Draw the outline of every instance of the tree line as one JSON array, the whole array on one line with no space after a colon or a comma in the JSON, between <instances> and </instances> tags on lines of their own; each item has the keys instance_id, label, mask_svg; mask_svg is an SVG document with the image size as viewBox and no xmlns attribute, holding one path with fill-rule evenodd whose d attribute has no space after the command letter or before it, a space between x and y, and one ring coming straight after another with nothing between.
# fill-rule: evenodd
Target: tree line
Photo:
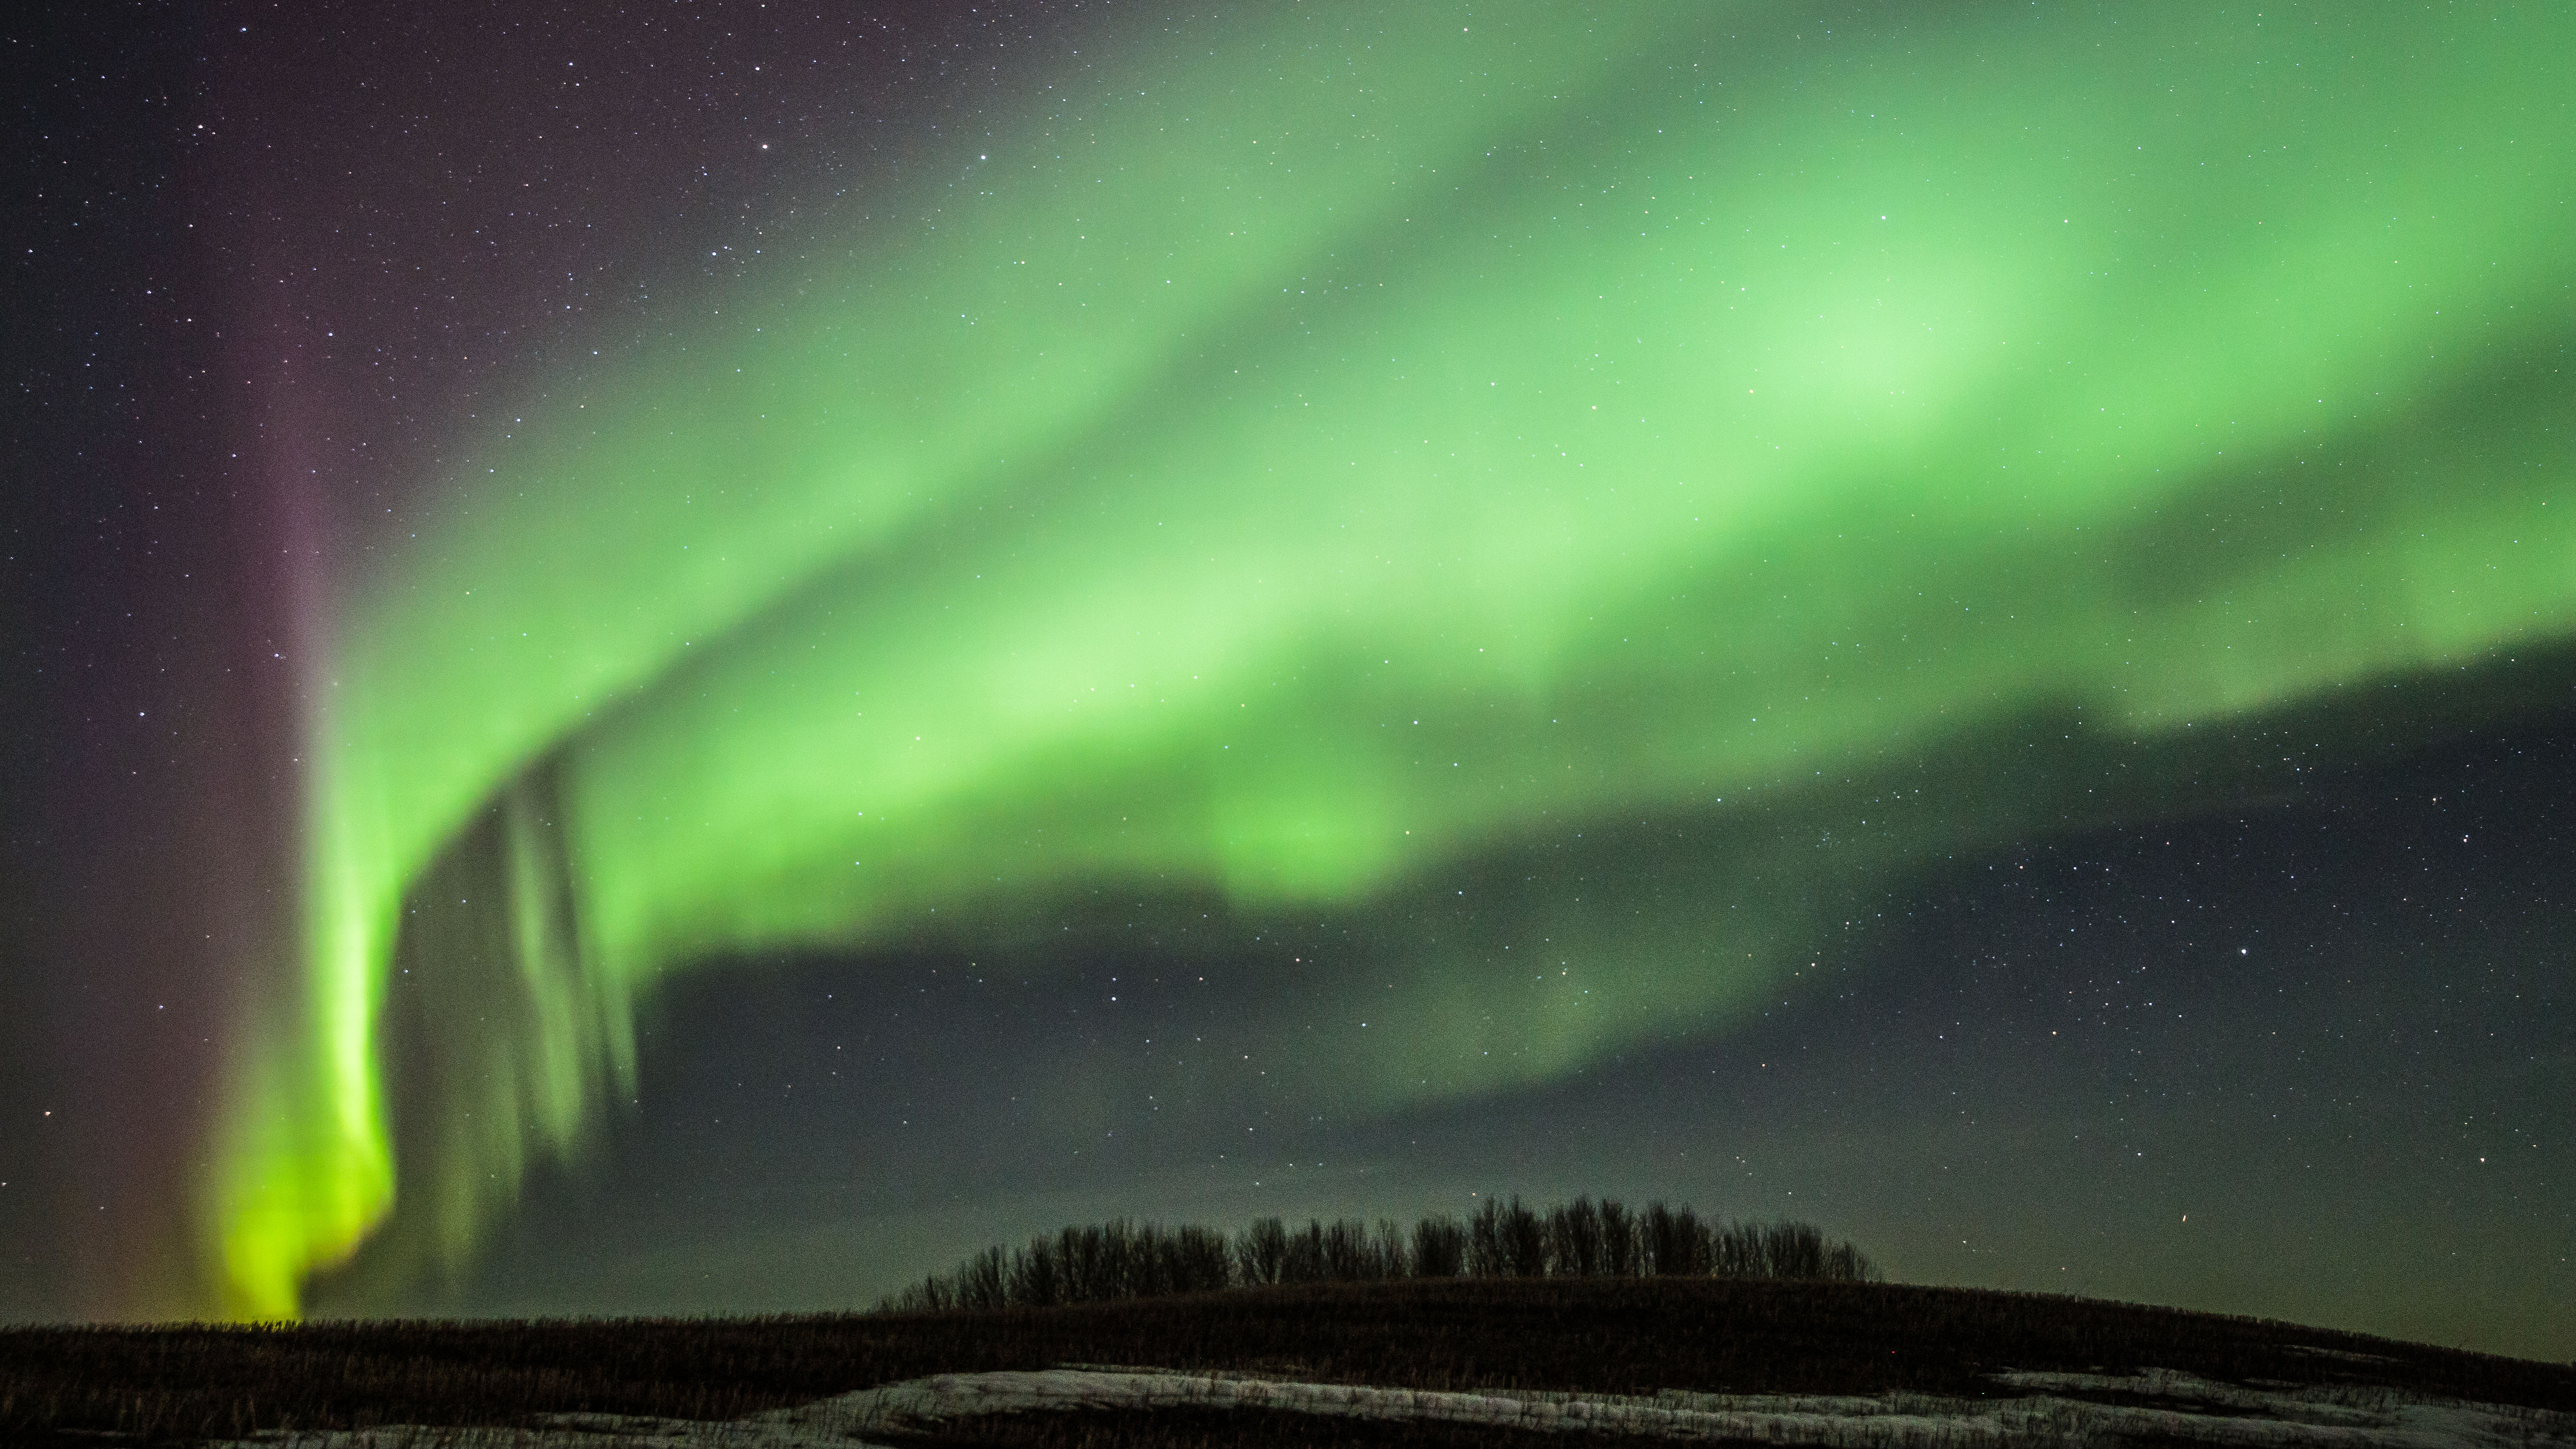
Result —
<instances>
[{"instance_id":1,"label":"tree line","mask_svg":"<svg viewBox=\"0 0 2576 1449\"><path fill-rule=\"evenodd\" d=\"M1671 1209L1659 1200L1633 1211L1617 1200L1582 1198L1539 1211L1515 1197L1489 1198L1470 1216L1427 1215L1407 1230L1392 1219L1313 1220L1295 1229L1274 1215L1232 1234L1200 1226L1167 1227L1124 1219L1037 1235L1020 1247L993 1246L880 1302L880 1311L1038 1307L1287 1284L1449 1278L1674 1276L1883 1282L1884 1274L1850 1241L1830 1240L1809 1222L1704 1221L1687 1205Z\"/></svg>"}]
</instances>

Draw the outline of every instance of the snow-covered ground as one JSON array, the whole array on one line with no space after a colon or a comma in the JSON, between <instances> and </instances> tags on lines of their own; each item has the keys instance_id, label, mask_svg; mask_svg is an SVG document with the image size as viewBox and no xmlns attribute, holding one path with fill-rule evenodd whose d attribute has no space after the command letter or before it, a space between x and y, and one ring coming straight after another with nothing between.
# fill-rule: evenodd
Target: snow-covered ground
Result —
<instances>
[{"instance_id":1,"label":"snow-covered ground","mask_svg":"<svg viewBox=\"0 0 2576 1449\"><path fill-rule=\"evenodd\" d=\"M1794 1397L1665 1392L1650 1396L1502 1390L1447 1392L1294 1382L1237 1374L1184 1374L1148 1369L1065 1367L1052 1370L945 1375L899 1383L738 1420L708 1422L601 1415L558 1416L540 1428L513 1430L391 1426L371 1430L268 1434L227 1449L603 1449L612 1445L681 1449L841 1449L943 1430L982 1414L1094 1410L1259 1409L1357 1418L1433 1421L1547 1432L1605 1432L1676 1441L1749 1441L1829 1449L2037 1449L2041 1446L2104 1444L2136 1437L2255 1449L2576 1449L2576 1414L2438 1399L2378 1388L2242 1387L2155 1369L2131 1376L2005 1372L1992 1380L2008 1397L1961 1399L1902 1393L1868 1397Z\"/></svg>"}]
</instances>

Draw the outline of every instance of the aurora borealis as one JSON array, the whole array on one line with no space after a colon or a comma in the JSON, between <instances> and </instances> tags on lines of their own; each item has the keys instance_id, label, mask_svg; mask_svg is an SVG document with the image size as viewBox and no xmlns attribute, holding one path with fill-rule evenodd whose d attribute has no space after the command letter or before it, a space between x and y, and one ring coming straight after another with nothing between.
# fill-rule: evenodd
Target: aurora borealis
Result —
<instances>
[{"instance_id":1,"label":"aurora borealis","mask_svg":"<svg viewBox=\"0 0 2576 1449\"><path fill-rule=\"evenodd\" d=\"M11 1109L122 1075L100 1168L49 1147L9 1171L77 1184L4 1220L114 1260L115 1288L15 1278L30 1313L749 1306L814 1241L888 1280L1042 1199L1147 1213L1400 1209L1532 1171L1815 1214L1921 1279L2072 1287L2566 1355L2570 1238L2569 912L2550 818L2576 682L2576 378L2576 116L2563 78L2576 21L2549 6L1673 5L1313 5L1240 12L681 8L651 24L351 13L310 34L187 33L201 115L172 167L207 240L134 242L207 299L205 426L138 422L172 480L203 450L191 536L218 584L162 577L70 503L29 513L25 660L42 699L9 809L25 904L9 962L56 1046L0 1084ZM1904 1179L1911 1147L1959 1129L1955 1072L2069 1113L2112 1062L2128 1085L2104 1112L2200 1170L2158 1189L2226 1201L2230 1248L2106 1239L2085 1283L2057 1279L2112 1170L2027 1122L1980 1147L1991 1197ZM127 594L232 664L169 683L203 739L156 789L100 783L117 671L62 676ZM758 1214L672 1207L689 1261L766 1261L733 1289L528 1290L524 1261L606 1262L633 1179L721 1184L710 1156L788 1185ZM2329 1200L2373 1206L2303 1238L2302 1263L2374 1264L2437 1223L2492 1261L2466 1276L2328 1292L2230 1268ZM712 1080L796 1060L804 1034L878 1064L817 1120L709 1107ZM167 1068L70 979L186 989L205 1031ZM2257 1145L2233 1106L2158 1117L2178 1081L2218 1102L2288 1092L2356 1109ZM2450 838L2444 770L2503 777L2456 856L2394 857ZM1796 1014L1847 1051L1788 1088L1760 1078ZM2416 1055L2351 1046L2351 1014L2487 1039ZM160 1206L105 1234L70 1204L105 1180ZM51 838L154 839L152 878ZM2277 1177L2330 1139L2358 1165L2334 1187ZM2025 1250L1954 1260L1925 1212ZM2069 877L2034 897L1982 879L2038 862ZM2202 1014L2145 1025L2164 971ZM2307 1022L2335 1047L2256 1049Z\"/></svg>"}]
</instances>

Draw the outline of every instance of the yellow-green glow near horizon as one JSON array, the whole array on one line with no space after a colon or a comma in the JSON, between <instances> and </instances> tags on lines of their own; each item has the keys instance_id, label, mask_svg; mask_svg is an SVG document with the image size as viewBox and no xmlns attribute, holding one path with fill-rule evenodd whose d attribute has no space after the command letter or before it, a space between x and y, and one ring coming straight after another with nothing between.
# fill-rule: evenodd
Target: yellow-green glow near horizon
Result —
<instances>
[{"instance_id":1,"label":"yellow-green glow near horizon","mask_svg":"<svg viewBox=\"0 0 2576 1449\"><path fill-rule=\"evenodd\" d=\"M2576 318L2576 128L2563 79L2576 13L2337 6L2276 29L2206 7L1961 7L1831 34L1820 10L1692 2L1587 12L1556 6L1339 6L1155 37L1079 97L1047 100L845 232L829 260L786 263L596 374L552 381L345 590L314 697L303 987L246 1035L206 1202L231 1312L292 1313L305 1274L347 1255L404 1195L449 1258L631 1070L630 1005L658 974L722 953L971 932L978 914L1105 880L1218 893L1248 908L1363 902L1420 872L1554 823L1779 796L1853 761L1928 754L2046 706L2153 734L2576 629L2576 518L2562 344ZM377 1029L406 895L474 828L508 857L518 1020L447 1123L441 1182L394 1181ZM1377 1058L1348 1065L1358 1098L1377 1107L1546 1078L1667 1026L1675 984L1716 1005L1764 985L1768 958L1669 958L1631 937L1600 945L1591 997L1499 1016L1456 962L1401 984ZM2267 506L2212 528L2214 507L2258 492Z\"/></svg>"}]
</instances>

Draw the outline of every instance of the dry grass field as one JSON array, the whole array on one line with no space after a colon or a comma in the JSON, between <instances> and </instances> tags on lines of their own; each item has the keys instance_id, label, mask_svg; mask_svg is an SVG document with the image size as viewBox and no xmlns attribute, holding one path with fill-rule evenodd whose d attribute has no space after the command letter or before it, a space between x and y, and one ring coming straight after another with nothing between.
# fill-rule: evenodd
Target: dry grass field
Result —
<instances>
[{"instance_id":1,"label":"dry grass field","mask_svg":"<svg viewBox=\"0 0 2576 1449\"><path fill-rule=\"evenodd\" d=\"M2576 1369L2249 1319L2056 1297L1887 1284L1676 1279L1460 1279L1276 1287L1054 1307L750 1319L316 1323L289 1327L26 1328L0 1332L0 1436L12 1443L183 1443L388 1426L562 1426L566 1414L717 1424L934 1376L1098 1364L1387 1389L1608 1395L1932 1396L1971 1402L2026 1394L2010 1376L2051 1375L2057 1401L2119 1403L2133 1377L2149 1369L2221 1386L2456 1400L2542 1411L2535 1423L2576 1409ZM1105 1444L1511 1443L1522 1436L1508 1427L1317 1418L1268 1408L1098 1408L1096 1412L1022 1412L959 1418L934 1437L943 1442L1038 1446ZM1601 1436L1559 1425L1549 1443ZM618 1431L579 1442L646 1442ZM415 1436L368 1443L441 1443Z\"/></svg>"}]
</instances>

